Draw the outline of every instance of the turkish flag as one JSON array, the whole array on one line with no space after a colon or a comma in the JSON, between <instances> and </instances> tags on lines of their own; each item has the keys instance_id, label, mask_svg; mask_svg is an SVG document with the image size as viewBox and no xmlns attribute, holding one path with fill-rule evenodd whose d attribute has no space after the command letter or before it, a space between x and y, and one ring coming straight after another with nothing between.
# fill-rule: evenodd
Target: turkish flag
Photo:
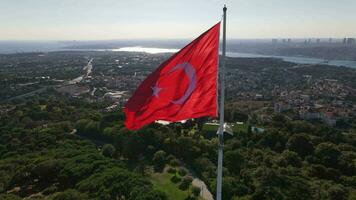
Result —
<instances>
[{"instance_id":1,"label":"turkish flag","mask_svg":"<svg viewBox=\"0 0 356 200\"><path fill-rule=\"evenodd\" d=\"M160 65L160 66L143 81L126 104L124 109L126 116L125 124L128 129L137 130L143 126L158 120L162 120L174 122L206 116L217 117L217 94L218 56L219 42L220 22L211 28Z\"/></svg>"}]
</instances>

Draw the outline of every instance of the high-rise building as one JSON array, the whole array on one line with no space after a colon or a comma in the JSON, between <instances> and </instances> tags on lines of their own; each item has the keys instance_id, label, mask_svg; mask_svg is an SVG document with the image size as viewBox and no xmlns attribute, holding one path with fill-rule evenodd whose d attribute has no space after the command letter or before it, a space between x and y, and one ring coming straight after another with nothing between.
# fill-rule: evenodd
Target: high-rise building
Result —
<instances>
[{"instance_id":1,"label":"high-rise building","mask_svg":"<svg viewBox=\"0 0 356 200\"><path fill-rule=\"evenodd\" d=\"M354 38L344 38L342 42L343 44L352 45L356 44L356 39Z\"/></svg>"},{"instance_id":2,"label":"high-rise building","mask_svg":"<svg viewBox=\"0 0 356 200\"><path fill-rule=\"evenodd\" d=\"M346 44L347 40L347 38L344 38L342 43L345 44Z\"/></svg>"},{"instance_id":3,"label":"high-rise building","mask_svg":"<svg viewBox=\"0 0 356 200\"><path fill-rule=\"evenodd\" d=\"M354 45L356 42L355 38L347 38L347 42L345 42L349 45Z\"/></svg>"}]
</instances>

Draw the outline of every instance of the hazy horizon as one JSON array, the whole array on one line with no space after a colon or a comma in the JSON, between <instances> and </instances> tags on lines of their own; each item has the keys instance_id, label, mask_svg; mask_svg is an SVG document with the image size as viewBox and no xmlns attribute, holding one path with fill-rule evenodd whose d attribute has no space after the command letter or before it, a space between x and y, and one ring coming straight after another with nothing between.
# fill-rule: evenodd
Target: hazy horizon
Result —
<instances>
[{"instance_id":1,"label":"hazy horizon","mask_svg":"<svg viewBox=\"0 0 356 200\"><path fill-rule=\"evenodd\" d=\"M132 41L138 42L141 41L162 41L173 42L177 41L184 42L190 42L193 37L191 38L143 38L129 39L131 38L125 39L65 39L61 40L57 39L50 39L46 40L36 39L12 39L6 40L0 39L0 42L40 42L38 43L45 42L62 42L66 43L71 42L111 42ZM301 37L297 38L289 37L282 37L260 38L227 38L227 41L232 41L237 42L235 41L260 42L271 42L273 38L274 39L280 40L281 43L283 39L290 39L293 41L303 42L307 39L309 39L314 40L319 39L322 41L328 41L329 39L333 39L333 41L340 41L344 39L345 38L350 38L347 36L344 37ZM195 35L198 36L200 35Z\"/></svg>"},{"instance_id":2,"label":"hazy horizon","mask_svg":"<svg viewBox=\"0 0 356 200\"><path fill-rule=\"evenodd\" d=\"M100 40L165 39L191 39L199 35L221 19L223 5L226 4L228 8L227 23L227 32L228 38L243 39L294 38L331 38L356 37L356 26L354 26L356 1L352 0L327 1L319 0L302 0L298 1L286 0L272 0L267 2L262 0L197 0L193 2L186 0L174 0L170 1L158 0L151 1L135 0L128 1L124 0L105 0L101 1L91 0L81 2L74 0L65 0L59 1L49 0L45 1L35 0L5 0L0 2L0 10L1 14L0 23L0 40L56 41L81 40L85 41Z\"/></svg>"}]
</instances>

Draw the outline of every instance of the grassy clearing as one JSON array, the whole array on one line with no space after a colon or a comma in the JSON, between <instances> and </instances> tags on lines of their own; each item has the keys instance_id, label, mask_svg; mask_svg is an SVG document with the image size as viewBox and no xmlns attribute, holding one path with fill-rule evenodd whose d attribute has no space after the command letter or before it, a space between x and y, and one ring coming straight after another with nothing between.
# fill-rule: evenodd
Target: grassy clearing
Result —
<instances>
[{"instance_id":1,"label":"grassy clearing","mask_svg":"<svg viewBox=\"0 0 356 200\"><path fill-rule=\"evenodd\" d=\"M153 184L155 189L159 190L160 191L165 192L168 198L168 200L184 200L188 195L188 190L184 191L183 191L178 188L178 184L171 182L171 180L170 180L173 175L165 172L163 173L153 173L151 176L151 181Z\"/></svg>"},{"instance_id":2,"label":"grassy clearing","mask_svg":"<svg viewBox=\"0 0 356 200\"><path fill-rule=\"evenodd\" d=\"M248 124L244 123L245 124L234 124L233 129L234 133L247 133L248 131Z\"/></svg>"}]
</instances>

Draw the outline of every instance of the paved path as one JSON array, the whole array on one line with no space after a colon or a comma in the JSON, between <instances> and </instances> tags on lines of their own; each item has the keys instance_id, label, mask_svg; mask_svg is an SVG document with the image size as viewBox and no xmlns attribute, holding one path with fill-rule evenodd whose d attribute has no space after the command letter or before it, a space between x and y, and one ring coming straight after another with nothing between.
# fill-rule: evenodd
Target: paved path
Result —
<instances>
[{"instance_id":1,"label":"paved path","mask_svg":"<svg viewBox=\"0 0 356 200\"><path fill-rule=\"evenodd\" d=\"M192 184L192 185L200 188L201 189L200 196L205 200L214 200L213 197L213 196L208 189L206 185L203 181L198 178L194 177Z\"/></svg>"},{"instance_id":2,"label":"paved path","mask_svg":"<svg viewBox=\"0 0 356 200\"><path fill-rule=\"evenodd\" d=\"M10 99L3 100L3 102L8 101L14 100L15 99L28 97L33 95L38 94L43 92L47 89L51 87L52 86L45 86L41 88L27 93L23 94L13 97L9 98Z\"/></svg>"},{"instance_id":3,"label":"paved path","mask_svg":"<svg viewBox=\"0 0 356 200\"><path fill-rule=\"evenodd\" d=\"M214 200L213 196L206 185L202 180L198 178L197 173L195 173L193 169L187 166L185 163L181 162L181 165L187 168L189 172L189 175L193 177L192 185L197 187L201 189L200 196L205 200Z\"/></svg>"},{"instance_id":4,"label":"paved path","mask_svg":"<svg viewBox=\"0 0 356 200\"><path fill-rule=\"evenodd\" d=\"M71 84L76 84L82 81L83 79L88 77L92 72L93 67L92 63L93 59L92 57L88 62L86 66L84 66L83 70L87 71L85 73L85 74L73 79L69 81L68 80L68 84L73 85Z\"/></svg>"}]
</instances>

